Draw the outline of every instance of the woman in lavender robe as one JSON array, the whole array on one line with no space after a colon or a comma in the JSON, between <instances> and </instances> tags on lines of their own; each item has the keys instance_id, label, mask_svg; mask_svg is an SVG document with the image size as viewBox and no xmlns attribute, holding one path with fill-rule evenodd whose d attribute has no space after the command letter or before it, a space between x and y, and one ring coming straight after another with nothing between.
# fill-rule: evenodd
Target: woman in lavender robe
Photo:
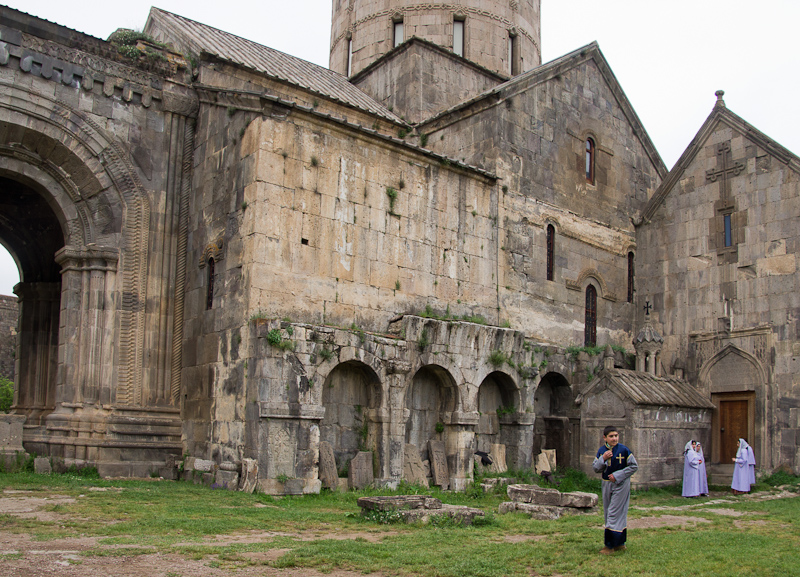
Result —
<instances>
[{"instance_id":1,"label":"woman in lavender robe","mask_svg":"<svg viewBox=\"0 0 800 577\"><path fill-rule=\"evenodd\" d=\"M709 493L706 467L704 455L700 442L697 442L695 449L699 459L699 464L698 469L700 489L700 495L705 497Z\"/></svg>"},{"instance_id":2,"label":"woman in lavender robe","mask_svg":"<svg viewBox=\"0 0 800 577\"><path fill-rule=\"evenodd\" d=\"M747 450L747 454L749 474L749 481L751 485L756 484L755 471L755 466L756 462L755 460L753 448L745 442Z\"/></svg>"},{"instance_id":3,"label":"woman in lavender robe","mask_svg":"<svg viewBox=\"0 0 800 577\"><path fill-rule=\"evenodd\" d=\"M736 457L733 458L734 466L734 471L732 483L732 489L735 494L746 493L750 491L751 482L750 457L752 450L748 451L750 447L744 439L740 438L737 444L738 447ZM755 461L753 456L752 460L754 467Z\"/></svg>"},{"instance_id":4,"label":"woman in lavender robe","mask_svg":"<svg viewBox=\"0 0 800 577\"><path fill-rule=\"evenodd\" d=\"M684 455L684 468L682 492L682 497L697 497L700 493L700 483L698 471L699 463L699 458L694 448L696 444L694 440L690 440L685 446Z\"/></svg>"}]
</instances>

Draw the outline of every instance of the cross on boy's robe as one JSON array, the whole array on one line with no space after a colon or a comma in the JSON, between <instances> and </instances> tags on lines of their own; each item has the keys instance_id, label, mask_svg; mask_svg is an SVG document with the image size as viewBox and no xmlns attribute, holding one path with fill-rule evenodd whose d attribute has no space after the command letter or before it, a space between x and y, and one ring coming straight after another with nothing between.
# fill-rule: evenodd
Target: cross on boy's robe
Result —
<instances>
[{"instance_id":1,"label":"cross on boy's robe","mask_svg":"<svg viewBox=\"0 0 800 577\"><path fill-rule=\"evenodd\" d=\"M602 487L605 533L604 539L606 547L611 548L619 547L625 544L627 537L627 516L630 499L630 478L638 469L638 464L631 450L622 444L616 444L612 450L612 456L608 461L604 461L602 456L609 448L605 445L601 446L593 463L594 471L602 474L603 482ZM610 475L614 476L614 482L609 479Z\"/></svg>"}]
</instances>

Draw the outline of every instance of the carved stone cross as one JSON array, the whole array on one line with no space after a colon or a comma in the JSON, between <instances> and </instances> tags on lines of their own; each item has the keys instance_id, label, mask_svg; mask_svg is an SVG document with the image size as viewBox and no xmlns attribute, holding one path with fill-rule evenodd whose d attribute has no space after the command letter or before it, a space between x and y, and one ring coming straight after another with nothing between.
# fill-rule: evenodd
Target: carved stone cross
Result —
<instances>
[{"instance_id":1,"label":"carved stone cross","mask_svg":"<svg viewBox=\"0 0 800 577\"><path fill-rule=\"evenodd\" d=\"M650 311L652 307L652 306L648 300L643 308L644 308L645 311L647 316L651 315L650 314Z\"/></svg>"},{"instance_id":2,"label":"carved stone cross","mask_svg":"<svg viewBox=\"0 0 800 577\"><path fill-rule=\"evenodd\" d=\"M707 181L714 182L721 178L720 187L720 198L729 198L729 193L728 176L737 176L744 171L745 167L740 161L732 162L730 158L731 154L731 147L730 142L725 142L717 145L717 155L719 159L717 168L708 170L706 172Z\"/></svg>"}]
</instances>

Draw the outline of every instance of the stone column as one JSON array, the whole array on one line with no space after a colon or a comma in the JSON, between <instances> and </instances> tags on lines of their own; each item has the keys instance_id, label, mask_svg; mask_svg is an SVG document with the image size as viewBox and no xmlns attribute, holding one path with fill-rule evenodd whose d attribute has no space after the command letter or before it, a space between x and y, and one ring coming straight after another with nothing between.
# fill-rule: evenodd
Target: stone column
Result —
<instances>
[{"instance_id":1,"label":"stone column","mask_svg":"<svg viewBox=\"0 0 800 577\"><path fill-rule=\"evenodd\" d=\"M56 262L62 266L63 295L61 313L61 362L58 386L57 402L88 404L106 404L114 402L112 384L115 380L114 353L118 344L118 332L116 328L116 307L118 303L117 274L118 250L111 248L103 248L90 245L82 248L67 246L56 253Z\"/></svg>"},{"instance_id":2,"label":"stone column","mask_svg":"<svg viewBox=\"0 0 800 577\"><path fill-rule=\"evenodd\" d=\"M447 455L448 467L450 476L449 483L450 490L464 491L473 478L473 458L475 442L475 428L479 422L479 415L475 412L465 412L455 411L449 414L445 414L446 429L445 438L445 450Z\"/></svg>"},{"instance_id":3,"label":"stone column","mask_svg":"<svg viewBox=\"0 0 800 577\"><path fill-rule=\"evenodd\" d=\"M388 419L383 422L383 442L386 452L381 461L382 467L380 474L381 478L376 479L376 483L395 488L403 477L406 425L410 412L405 406L405 392L411 386L407 376L410 371L410 365L402 362L392 362L387 365L386 376L389 397L386 404L386 410Z\"/></svg>"},{"instance_id":4,"label":"stone column","mask_svg":"<svg viewBox=\"0 0 800 577\"><path fill-rule=\"evenodd\" d=\"M532 464L532 454L531 450L533 443L535 414L518 412L501 417L500 421L501 433L500 438L506 447L506 462L509 468L524 469L530 468ZM569 433L565 429L564 434Z\"/></svg>"},{"instance_id":5,"label":"stone column","mask_svg":"<svg viewBox=\"0 0 800 577\"><path fill-rule=\"evenodd\" d=\"M59 306L61 299L61 284L57 282L48 282L34 283L20 282L13 289L19 299L20 312L19 331L17 341L17 377L14 413L27 416L27 425L40 425L44 415L52 411L55 403L55 394L58 360L58 350Z\"/></svg>"}]
</instances>

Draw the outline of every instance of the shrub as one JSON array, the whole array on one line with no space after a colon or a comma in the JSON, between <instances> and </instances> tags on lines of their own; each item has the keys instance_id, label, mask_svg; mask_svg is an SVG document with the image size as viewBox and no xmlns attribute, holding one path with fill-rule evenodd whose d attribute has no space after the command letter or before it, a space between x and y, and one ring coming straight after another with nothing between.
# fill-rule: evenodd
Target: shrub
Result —
<instances>
[{"instance_id":1,"label":"shrub","mask_svg":"<svg viewBox=\"0 0 800 577\"><path fill-rule=\"evenodd\" d=\"M4 413L8 413L13 403L14 392L13 381L10 380L4 377L0 377L0 412Z\"/></svg>"}]
</instances>

